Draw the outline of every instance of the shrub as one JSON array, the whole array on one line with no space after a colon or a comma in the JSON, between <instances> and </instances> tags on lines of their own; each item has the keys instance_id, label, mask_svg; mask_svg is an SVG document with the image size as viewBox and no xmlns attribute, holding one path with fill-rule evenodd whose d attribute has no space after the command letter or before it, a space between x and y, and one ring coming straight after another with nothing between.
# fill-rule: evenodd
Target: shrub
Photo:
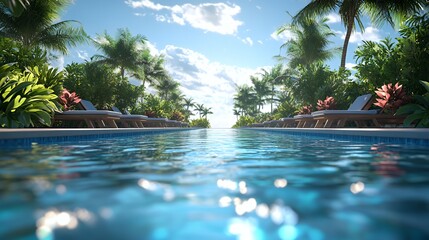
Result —
<instances>
[{"instance_id":1,"label":"shrub","mask_svg":"<svg viewBox=\"0 0 429 240\"><path fill-rule=\"evenodd\" d=\"M200 118L192 120L191 119L190 126L193 127L205 128L209 128L211 127L210 125L210 121L209 123L208 119L204 118Z\"/></svg>"},{"instance_id":2,"label":"shrub","mask_svg":"<svg viewBox=\"0 0 429 240\"><path fill-rule=\"evenodd\" d=\"M246 116L240 116L236 123L231 127L236 128L238 128L251 125L252 124L256 122L255 118L250 116L244 115Z\"/></svg>"},{"instance_id":3,"label":"shrub","mask_svg":"<svg viewBox=\"0 0 429 240\"><path fill-rule=\"evenodd\" d=\"M429 127L429 82L419 81L424 87L426 89L427 93L422 96L420 95L415 95L414 97L415 103L408 104L404 106L400 107L396 113L396 115L408 115L404 121L404 126L409 126L413 123L415 123L417 127Z\"/></svg>"},{"instance_id":4,"label":"shrub","mask_svg":"<svg viewBox=\"0 0 429 240\"><path fill-rule=\"evenodd\" d=\"M64 110L69 110L74 108L81 100L78 95L74 92L70 93L65 87L59 97L59 101L61 105L62 105Z\"/></svg>"},{"instance_id":5,"label":"shrub","mask_svg":"<svg viewBox=\"0 0 429 240\"><path fill-rule=\"evenodd\" d=\"M58 97L51 88L46 88L43 84L38 84L39 79L35 75L30 72L10 71L10 66L4 64L0 69L0 127L25 127L43 125L50 126L51 122L52 116L58 109L55 103L57 101Z\"/></svg>"},{"instance_id":6,"label":"shrub","mask_svg":"<svg viewBox=\"0 0 429 240\"><path fill-rule=\"evenodd\" d=\"M303 106L298 112L298 114L304 115L309 114L311 114L313 106L311 104L309 105Z\"/></svg>"},{"instance_id":7,"label":"shrub","mask_svg":"<svg viewBox=\"0 0 429 240\"><path fill-rule=\"evenodd\" d=\"M383 85L380 89L379 87L375 92L377 94L378 98L376 99L376 103L374 103L374 105L382 108L382 112L390 113L394 113L398 108L408 102L408 98L405 92L402 87L403 86L398 84L400 83L396 83L394 86L391 83Z\"/></svg>"},{"instance_id":8,"label":"shrub","mask_svg":"<svg viewBox=\"0 0 429 240\"><path fill-rule=\"evenodd\" d=\"M331 110L336 108L336 103L334 98L329 96L327 96L325 100L318 100L317 104L317 108L319 111L322 110Z\"/></svg>"}]
</instances>

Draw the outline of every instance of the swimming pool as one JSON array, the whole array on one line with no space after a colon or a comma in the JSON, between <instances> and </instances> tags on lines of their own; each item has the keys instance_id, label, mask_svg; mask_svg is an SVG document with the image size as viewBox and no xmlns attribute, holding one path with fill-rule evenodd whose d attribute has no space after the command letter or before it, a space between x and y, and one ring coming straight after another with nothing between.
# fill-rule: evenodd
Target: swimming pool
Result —
<instances>
[{"instance_id":1,"label":"swimming pool","mask_svg":"<svg viewBox=\"0 0 429 240\"><path fill-rule=\"evenodd\" d=\"M427 239L429 235L429 151L426 146L357 142L306 136L293 136L279 133L248 130L214 129L175 132L160 134L95 139L54 144L34 144L30 147L0 149L0 239L227 239Z\"/></svg>"}]
</instances>

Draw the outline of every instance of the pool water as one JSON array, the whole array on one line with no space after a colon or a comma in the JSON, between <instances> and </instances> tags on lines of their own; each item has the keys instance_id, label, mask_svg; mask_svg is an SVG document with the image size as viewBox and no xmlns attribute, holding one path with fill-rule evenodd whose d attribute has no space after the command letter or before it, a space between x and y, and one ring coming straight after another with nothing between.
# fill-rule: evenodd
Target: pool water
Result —
<instances>
[{"instance_id":1,"label":"pool water","mask_svg":"<svg viewBox=\"0 0 429 240\"><path fill-rule=\"evenodd\" d=\"M391 145L297 136L251 130L214 129L185 131L171 133L44 145L36 144L26 148L0 148L0 239L173 239L268 239L429 239L429 151L427 147Z\"/></svg>"}]
</instances>

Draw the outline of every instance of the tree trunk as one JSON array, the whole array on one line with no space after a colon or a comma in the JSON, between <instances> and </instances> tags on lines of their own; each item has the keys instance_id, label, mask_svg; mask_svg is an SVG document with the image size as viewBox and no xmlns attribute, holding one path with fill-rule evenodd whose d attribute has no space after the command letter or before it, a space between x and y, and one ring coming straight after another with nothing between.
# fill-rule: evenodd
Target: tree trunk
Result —
<instances>
[{"instance_id":1,"label":"tree trunk","mask_svg":"<svg viewBox=\"0 0 429 240\"><path fill-rule=\"evenodd\" d=\"M353 28L353 19L347 26L347 30L343 46L342 52L341 63L340 68L345 68L348 45L351 35Z\"/></svg>"}]
</instances>

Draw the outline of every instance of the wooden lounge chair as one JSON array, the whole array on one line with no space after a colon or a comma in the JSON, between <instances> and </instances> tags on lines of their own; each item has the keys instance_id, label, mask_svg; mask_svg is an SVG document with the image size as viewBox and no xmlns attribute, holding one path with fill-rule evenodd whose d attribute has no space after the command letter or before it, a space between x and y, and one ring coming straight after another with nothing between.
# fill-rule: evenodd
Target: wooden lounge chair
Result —
<instances>
[{"instance_id":1,"label":"wooden lounge chair","mask_svg":"<svg viewBox=\"0 0 429 240\"><path fill-rule=\"evenodd\" d=\"M371 107L373 100L372 94L367 94L358 97L350 106L347 110L327 110L317 111L312 113L313 119L316 122L314 127L321 127L325 128L336 127L344 127L347 121L354 121L357 127L367 126L362 124L363 122L369 120L374 119L373 123L377 126L381 125L375 120L378 115L379 111L377 110L367 110Z\"/></svg>"},{"instance_id":2,"label":"wooden lounge chair","mask_svg":"<svg viewBox=\"0 0 429 240\"><path fill-rule=\"evenodd\" d=\"M85 109L85 106L82 105L86 103L86 100L81 100L80 106L86 110L74 110L64 111L60 113L55 113L54 117L54 121L81 121L86 123L89 128L94 128L98 127L103 128L118 128L116 121L119 121L121 118L121 114L113 111L103 110L92 109L88 110Z\"/></svg>"},{"instance_id":3,"label":"wooden lounge chair","mask_svg":"<svg viewBox=\"0 0 429 240\"><path fill-rule=\"evenodd\" d=\"M367 110L371 107L373 100L372 94L366 94L356 98L354 102L350 106L347 110L325 110L317 111L307 115L298 115L294 117L298 123L297 127L344 127L345 123L351 118L355 118L355 121L360 121L360 117L368 119L368 115L375 115L379 112L376 110ZM337 123L334 126L333 123Z\"/></svg>"}]
</instances>

